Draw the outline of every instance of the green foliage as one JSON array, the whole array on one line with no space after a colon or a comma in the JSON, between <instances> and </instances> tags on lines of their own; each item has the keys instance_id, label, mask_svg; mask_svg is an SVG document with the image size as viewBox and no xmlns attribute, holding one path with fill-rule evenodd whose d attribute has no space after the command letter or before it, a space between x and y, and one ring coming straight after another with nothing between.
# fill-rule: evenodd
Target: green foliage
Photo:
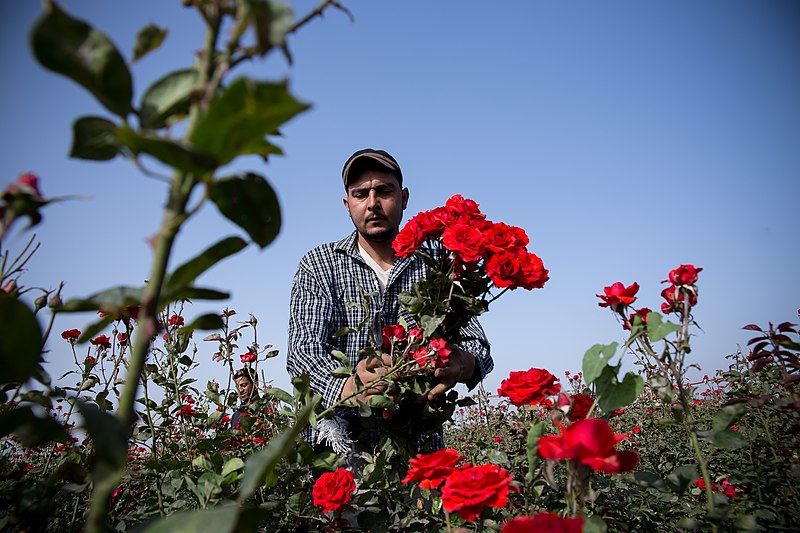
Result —
<instances>
[{"instance_id":1,"label":"green foliage","mask_svg":"<svg viewBox=\"0 0 800 533\"><path fill-rule=\"evenodd\" d=\"M133 51L133 61L137 61L149 53L157 49L163 42L168 34L168 30L153 24L148 24L137 33L136 39Z\"/></svg>"},{"instance_id":2,"label":"green foliage","mask_svg":"<svg viewBox=\"0 0 800 533\"><path fill-rule=\"evenodd\" d=\"M171 72L153 83L142 96L139 113L142 127L148 129L160 129L168 126L170 122L188 114L191 104L191 96L197 85L199 77L197 70L193 68L188 68Z\"/></svg>"},{"instance_id":3,"label":"green foliage","mask_svg":"<svg viewBox=\"0 0 800 533\"><path fill-rule=\"evenodd\" d=\"M33 311L29 309L27 305L6 292L0 291L0 314L3 318L0 322L0 366L2 370L0 374L0 383L24 383L39 365L42 345L42 332Z\"/></svg>"},{"instance_id":4,"label":"green foliage","mask_svg":"<svg viewBox=\"0 0 800 533\"><path fill-rule=\"evenodd\" d=\"M169 276L165 282L165 290L175 290L189 285L195 281L198 277L220 261L228 257L237 253L246 247L247 243L243 239L233 236L224 239L214 244L195 257L176 268L174 272Z\"/></svg>"},{"instance_id":5,"label":"green foliage","mask_svg":"<svg viewBox=\"0 0 800 533\"><path fill-rule=\"evenodd\" d=\"M246 231L252 240L258 245L263 248L273 241L279 232L281 224L280 208L276 194L267 181L262 177L254 173L247 173L242 177L236 176L219 179L209 185L209 196L223 215Z\"/></svg>"},{"instance_id":6,"label":"green foliage","mask_svg":"<svg viewBox=\"0 0 800 533\"><path fill-rule=\"evenodd\" d=\"M70 157L81 159L100 161L110 160L117 156L120 150L121 146L116 136L117 126L112 122L102 117L90 116L85 116L77 119L73 124L73 140L70 152Z\"/></svg>"},{"instance_id":7,"label":"green foliage","mask_svg":"<svg viewBox=\"0 0 800 533\"><path fill-rule=\"evenodd\" d=\"M36 23L32 36L32 46L34 55L41 65L50 70L70 78L92 93L109 111L123 117L131 113L132 80L124 59L109 38L85 22L71 17L61 10L55 2L47 2L45 13Z\"/></svg>"},{"instance_id":8,"label":"green foliage","mask_svg":"<svg viewBox=\"0 0 800 533\"><path fill-rule=\"evenodd\" d=\"M668 322L663 322L662 317L659 313L653 312L647 313L647 334L650 340L654 342L664 339L669 335L678 331L681 329L679 325Z\"/></svg>"},{"instance_id":9,"label":"green foliage","mask_svg":"<svg viewBox=\"0 0 800 533\"><path fill-rule=\"evenodd\" d=\"M607 345L599 344L593 345L584 355L582 368L584 381L588 384L592 383L602 374L611 358L615 355L618 344L615 342Z\"/></svg>"},{"instance_id":10,"label":"green foliage","mask_svg":"<svg viewBox=\"0 0 800 533\"><path fill-rule=\"evenodd\" d=\"M624 376L622 382L619 381L617 376L618 368L609 365L604 368L602 373L596 381L596 388L598 400L598 404L604 413L609 413L618 408L624 407L631 404L638 396L642 390L644 385L642 377L637 374L628 371Z\"/></svg>"}]
</instances>

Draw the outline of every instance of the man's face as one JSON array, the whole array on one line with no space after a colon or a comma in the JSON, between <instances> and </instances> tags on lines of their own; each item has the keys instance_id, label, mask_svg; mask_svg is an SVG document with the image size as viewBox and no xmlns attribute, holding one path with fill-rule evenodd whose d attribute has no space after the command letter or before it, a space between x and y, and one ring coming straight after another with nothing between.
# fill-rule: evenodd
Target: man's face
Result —
<instances>
[{"instance_id":1,"label":"man's face","mask_svg":"<svg viewBox=\"0 0 800 533\"><path fill-rule=\"evenodd\" d=\"M241 376L235 379L235 383L237 390L238 395L241 402L248 402L253 394L254 388L253 383L247 376Z\"/></svg>"},{"instance_id":2,"label":"man's face","mask_svg":"<svg viewBox=\"0 0 800 533\"><path fill-rule=\"evenodd\" d=\"M378 170L367 170L354 179L348 187L347 195L343 201L358 232L362 237L370 241L379 242L391 241L397 234L404 210L408 201L408 189L401 189L395 176L389 172Z\"/></svg>"}]
</instances>

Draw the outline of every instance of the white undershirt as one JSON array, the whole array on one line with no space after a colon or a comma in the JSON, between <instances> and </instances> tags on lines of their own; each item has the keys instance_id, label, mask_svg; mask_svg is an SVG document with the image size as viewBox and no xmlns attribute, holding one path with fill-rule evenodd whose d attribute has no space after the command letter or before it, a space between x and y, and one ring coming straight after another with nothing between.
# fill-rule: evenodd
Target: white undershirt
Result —
<instances>
[{"instance_id":1,"label":"white undershirt","mask_svg":"<svg viewBox=\"0 0 800 533\"><path fill-rule=\"evenodd\" d=\"M384 291L388 282L391 270L391 266L388 270L384 270L369 254L358 242L358 249L361 256L367 264L375 273L377 277L381 290Z\"/></svg>"}]
</instances>

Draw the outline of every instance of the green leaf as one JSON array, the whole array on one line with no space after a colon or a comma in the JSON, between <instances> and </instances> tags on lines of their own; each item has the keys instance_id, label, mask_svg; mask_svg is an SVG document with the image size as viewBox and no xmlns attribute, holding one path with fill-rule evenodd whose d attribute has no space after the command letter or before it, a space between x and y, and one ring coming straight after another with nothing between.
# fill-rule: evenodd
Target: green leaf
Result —
<instances>
[{"instance_id":1,"label":"green leaf","mask_svg":"<svg viewBox=\"0 0 800 533\"><path fill-rule=\"evenodd\" d=\"M644 486L651 487L661 491L667 491L667 486L664 480L657 474L649 471L638 470L633 473L636 482Z\"/></svg>"},{"instance_id":2,"label":"green leaf","mask_svg":"<svg viewBox=\"0 0 800 533\"><path fill-rule=\"evenodd\" d=\"M260 509L247 507L240 507L236 505L221 505L207 510L191 511L176 513L164 519L154 521L142 531L146 533L227 533L256 531L258 526L267 516L266 511Z\"/></svg>"},{"instance_id":3,"label":"green leaf","mask_svg":"<svg viewBox=\"0 0 800 533\"><path fill-rule=\"evenodd\" d=\"M133 53L133 61L137 61L150 52L158 48L163 42L168 34L168 30L151 23L140 30L137 35Z\"/></svg>"},{"instance_id":4,"label":"green leaf","mask_svg":"<svg viewBox=\"0 0 800 533\"><path fill-rule=\"evenodd\" d=\"M77 340L79 344L84 343L93 338L99 333L104 330L107 326L113 322L115 318L113 314L109 314L92 324L85 329Z\"/></svg>"},{"instance_id":5,"label":"green leaf","mask_svg":"<svg viewBox=\"0 0 800 533\"><path fill-rule=\"evenodd\" d=\"M608 529L607 525L603 519L598 515L592 515L586 519L583 526L582 533L606 533Z\"/></svg>"},{"instance_id":6,"label":"green leaf","mask_svg":"<svg viewBox=\"0 0 800 533\"><path fill-rule=\"evenodd\" d=\"M100 161L111 160L119 153L121 146L116 137L117 125L105 118L94 116L85 116L77 119L73 124L73 141L69 156L73 158Z\"/></svg>"},{"instance_id":7,"label":"green leaf","mask_svg":"<svg viewBox=\"0 0 800 533\"><path fill-rule=\"evenodd\" d=\"M427 338L431 336L436 330L444 321L446 317L445 315L439 316L432 316L424 315L420 317L420 321L423 331L424 337Z\"/></svg>"},{"instance_id":8,"label":"green leaf","mask_svg":"<svg viewBox=\"0 0 800 533\"><path fill-rule=\"evenodd\" d=\"M251 455L247 461L237 501L241 504L259 487L265 478L275 467L282 458L291 451L294 443L301 431L307 424L311 414L316 407L318 400L307 404L298 414L293 426L283 431L276 437L271 440L265 449Z\"/></svg>"},{"instance_id":9,"label":"green leaf","mask_svg":"<svg viewBox=\"0 0 800 533\"><path fill-rule=\"evenodd\" d=\"M674 469L673 472L667 475L666 480L668 482L672 485L674 491L680 493L686 490L698 477L698 473L696 467L693 465L683 465Z\"/></svg>"},{"instance_id":10,"label":"green leaf","mask_svg":"<svg viewBox=\"0 0 800 533\"><path fill-rule=\"evenodd\" d=\"M191 104L191 94L195 90L199 76L195 69L185 69L172 72L153 83L147 90L142 97L139 113L142 127L148 129L158 129L166 127L172 120L188 114Z\"/></svg>"},{"instance_id":11,"label":"green leaf","mask_svg":"<svg viewBox=\"0 0 800 533\"><path fill-rule=\"evenodd\" d=\"M117 129L116 133L118 140L137 156L142 153L149 155L167 165L198 176L207 174L218 166L217 161L213 158L193 150L175 141L149 134L139 134L129 127L125 126Z\"/></svg>"},{"instance_id":12,"label":"green leaf","mask_svg":"<svg viewBox=\"0 0 800 533\"><path fill-rule=\"evenodd\" d=\"M0 382L5 383L23 383L33 374L41 358L42 344L42 332L33 312L27 305L7 293L0 291L0 338L0 367L2 371Z\"/></svg>"},{"instance_id":13,"label":"green leaf","mask_svg":"<svg viewBox=\"0 0 800 533\"><path fill-rule=\"evenodd\" d=\"M53 2L48 2L43 16L36 22L32 34L32 46L34 55L41 65L50 70L70 78L88 90L108 109L115 114L124 117L131 112L132 80L124 59L109 39L84 21L70 17Z\"/></svg>"},{"instance_id":14,"label":"green leaf","mask_svg":"<svg viewBox=\"0 0 800 533\"><path fill-rule=\"evenodd\" d=\"M163 308L170 302L180 300L224 300L230 297L229 293L222 292L214 289L190 286L178 289L169 292L165 292L160 302L160 306Z\"/></svg>"},{"instance_id":15,"label":"green leaf","mask_svg":"<svg viewBox=\"0 0 800 533\"><path fill-rule=\"evenodd\" d=\"M286 403L292 405L293 401L291 394L279 388L275 387L268 387L264 390L265 395L273 397L278 399Z\"/></svg>"},{"instance_id":16,"label":"green leaf","mask_svg":"<svg viewBox=\"0 0 800 533\"><path fill-rule=\"evenodd\" d=\"M596 381L598 400L598 404L604 413L609 413L618 408L625 407L633 403L643 389L644 382L641 376L630 372L625 373L622 383L618 381L615 368L610 366L606 366L601 375Z\"/></svg>"},{"instance_id":17,"label":"green leaf","mask_svg":"<svg viewBox=\"0 0 800 533\"><path fill-rule=\"evenodd\" d=\"M36 416L29 405L12 409L7 409L0 411L0 439L13 433L19 437L22 444L27 447L35 447L50 441L68 442L68 436L64 428L52 418L46 416L42 418Z\"/></svg>"},{"instance_id":18,"label":"green leaf","mask_svg":"<svg viewBox=\"0 0 800 533\"><path fill-rule=\"evenodd\" d=\"M747 445L746 441L739 436L739 434L729 429L725 429L725 430L712 433L710 440L716 447L727 449L736 449L741 448Z\"/></svg>"},{"instance_id":19,"label":"green leaf","mask_svg":"<svg viewBox=\"0 0 800 533\"><path fill-rule=\"evenodd\" d=\"M191 335L192 332L196 330L218 330L224 328L224 321L220 315L216 313L209 313L198 316L189 324L179 329L177 333L184 335Z\"/></svg>"},{"instance_id":20,"label":"green leaf","mask_svg":"<svg viewBox=\"0 0 800 533\"><path fill-rule=\"evenodd\" d=\"M265 149L264 136L275 134L280 126L299 113L310 107L294 99L288 91L286 82L277 83L259 82L246 78L238 78L221 95L213 99L206 113L200 120L189 139L196 149L217 158L222 165L240 155L247 154L263 154Z\"/></svg>"},{"instance_id":21,"label":"green leaf","mask_svg":"<svg viewBox=\"0 0 800 533\"><path fill-rule=\"evenodd\" d=\"M130 305L139 305L141 301L143 292L143 288L138 288L123 286L119 286L96 293L84 299L77 299L69 300L60 307L57 311L66 313L75 312L95 311L99 310L110 311L120 309Z\"/></svg>"},{"instance_id":22,"label":"green leaf","mask_svg":"<svg viewBox=\"0 0 800 533\"><path fill-rule=\"evenodd\" d=\"M614 342L608 345L596 344L586 351L584 356L582 365L583 377L587 385L592 383L601 375L608 364L608 362L615 354L619 343Z\"/></svg>"},{"instance_id":23,"label":"green leaf","mask_svg":"<svg viewBox=\"0 0 800 533\"><path fill-rule=\"evenodd\" d=\"M263 177L253 173L248 173L243 177L234 176L217 180L208 186L209 196L223 215L246 231L252 240L262 248L272 242L279 233L281 224L281 213L277 197L273 189Z\"/></svg>"},{"instance_id":24,"label":"green leaf","mask_svg":"<svg viewBox=\"0 0 800 533\"><path fill-rule=\"evenodd\" d=\"M374 395L369 397L368 403L371 407L382 408L386 408L393 409L395 406L395 402L388 397L381 395Z\"/></svg>"},{"instance_id":25,"label":"green leaf","mask_svg":"<svg viewBox=\"0 0 800 533\"><path fill-rule=\"evenodd\" d=\"M535 474L541 463L541 459L538 453L538 443L540 439L544 434L545 430L545 425L544 421L539 421L530 425L526 441L526 452L528 463L528 475L532 478Z\"/></svg>"},{"instance_id":26,"label":"green leaf","mask_svg":"<svg viewBox=\"0 0 800 533\"><path fill-rule=\"evenodd\" d=\"M78 400L77 406L84 421L83 427L91 436L97 457L100 461L113 468L120 468L126 464L127 456L127 446L128 432L126 427L113 415L99 409L96 405Z\"/></svg>"},{"instance_id":27,"label":"green leaf","mask_svg":"<svg viewBox=\"0 0 800 533\"><path fill-rule=\"evenodd\" d=\"M647 335L652 342L658 341L663 339L669 335L680 330L681 326L668 322L663 322L661 314L654 312L650 312L647 316Z\"/></svg>"},{"instance_id":28,"label":"green leaf","mask_svg":"<svg viewBox=\"0 0 800 533\"><path fill-rule=\"evenodd\" d=\"M166 290L174 290L188 285L195 281L198 277L220 261L239 252L247 246L247 242L239 237L233 236L221 240L208 248L198 255L180 266L169 276L165 283Z\"/></svg>"},{"instance_id":29,"label":"green leaf","mask_svg":"<svg viewBox=\"0 0 800 533\"><path fill-rule=\"evenodd\" d=\"M237 471L242 469L245 465L244 461L237 457L228 460L223 467L220 475L223 477L227 476L229 473Z\"/></svg>"},{"instance_id":30,"label":"green leaf","mask_svg":"<svg viewBox=\"0 0 800 533\"><path fill-rule=\"evenodd\" d=\"M337 350L332 350L331 355L335 357L338 361L342 363L343 366L348 367L350 366L350 361L348 356L344 352Z\"/></svg>"},{"instance_id":31,"label":"green leaf","mask_svg":"<svg viewBox=\"0 0 800 533\"><path fill-rule=\"evenodd\" d=\"M720 409L714 416L712 422L712 430L714 433L725 432L734 423L739 420L746 410L746 405L743 403L737 403L735 404L727 405Z\"/></svg>"},{"instance_id":32,"label":"green leaf","mask_svg":"<svg viewBox=\"0 0 800 533\"><path fill-rule=\"evenodd\" d=\"M293 10L288 4L271 0L246 0L250 10L250 18L255 31L258 52L263 55L271 48L277 46L284 46L286 33L294 24Z\"/></svg>"},{"instance_id":33,"label":"green leaf","mask_svg":"<svg viewBox=\"0 0 800 533\"><path fill-rule=\"evenodd\" d=\"M345 378L349 377L352 373L352 369L348 367L338 367L330 372L330 376L338 378Z\"/></svg>"}]
</instances>

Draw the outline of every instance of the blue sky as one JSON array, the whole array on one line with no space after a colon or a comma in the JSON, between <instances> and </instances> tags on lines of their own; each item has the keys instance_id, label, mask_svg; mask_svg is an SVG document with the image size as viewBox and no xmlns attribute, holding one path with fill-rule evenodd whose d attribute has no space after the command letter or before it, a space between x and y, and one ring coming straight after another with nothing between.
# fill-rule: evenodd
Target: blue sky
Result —
<instances>
[{"instance_id":1,"label":"blue sky","mask_svg":"<svg viewBox=\"0 0 800 533\"><path fill-rule=\"evenodd\" d=\"M542 366L556 373L579 369L583 352L594 343L621 340L621 332L609 311L599 308L594 294L615 281L640 283L639 304L658 308L661 279L680 262L703 266L696 317L701 326L691 356L707 372L726 366L724 357L749 338L742 324L794 320L799 306L796 202L800 192L800 7L793 1L564 2L512 1L502 3L354 0L346 2L357 21L333 10L292 37L293 67L278 57L249 66L241 72L269 80L289 77L294 94L314 107L284 128L284 156L265 165L257 158L238 159L228 170L252 170L266 175L279 194L285 221L279 238L263 252L252 246L202 277L203 284L231 290L230 308L259 317L261 337L282 351L267 367L268 377L283 387L289 382L284 369L290 283L300 257L315 245L343 237L353 228L342 206L341 165L353 151L368 146L387 149L400 161L411 195L407 216L437 206L455 192L477 200L489 218L524 227L552 275L543 291L508 293L483 318L497 367L485 382L493 390L510 371ZM65 281L65 297L78 297L119 284L139 284L148 277L151 252L144 240L158 228L166 185L142 176L128 162L94 163L68 159L72 120L81 115L106 113L82 88L37 66L28 48L28 33L40 9L37 2L5 2L0 35L0 60L5 80L0 88L1 185L30 170L40 175L46 196L77 194L86 198L49 207L38 231L43 247L30 265L27 284L49 286ZM136 96L163 73L188 66L201 42L201 21L177 1L70 0L64 8L108 33L128 58L137 30L151 21L171 29L163 48L133 66ZM180 235L172 266L237 229L208 204ZM224 369L209 359L212 351L201 343L199 378L224 378ZM53 373L66 369L71 359L57 335L51 342ZM93 317L74 315L58 318L54 331L85 326ZM316 4L305 1L292 4L300 15ZM198 302L187 315L216 308ZM24 239L16 235L5 244L18 249Z\"/></svg>"}]
</instances>

